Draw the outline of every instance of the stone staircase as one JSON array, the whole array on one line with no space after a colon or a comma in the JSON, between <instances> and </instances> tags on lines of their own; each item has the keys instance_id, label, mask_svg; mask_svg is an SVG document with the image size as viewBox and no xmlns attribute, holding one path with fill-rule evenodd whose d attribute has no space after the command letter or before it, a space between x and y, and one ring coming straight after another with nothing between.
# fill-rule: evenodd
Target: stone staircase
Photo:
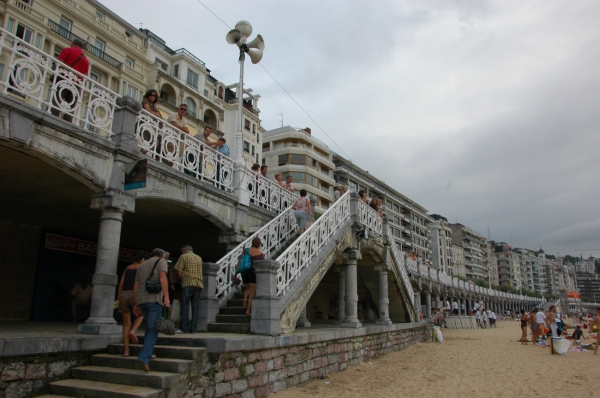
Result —
<instances>
[{"instance_id":1,"label":"stone staircase","mask_svg":"<svg viewBox=\"0 0 600 398\"><path fill-rule=\"evenodd\" d=\"M92 358L92 365L72 369L72 379L63 380L51 383L49 387L52 394L43 397L71 397L102 398L115 397L172 398L184 396L188 385L190 376L198 374L206 362L206 349L201 347L155 346L154 353L158 358L150 360L150 372L141 371L137 358L142 346L138 344L130 345L130 357L122 357L123 349L123 344L114 344L109 346L109 353L96 354Z\"/></svg>"},{"instance_id":2,"label":"stone staircase","mask_svg":"<svg viewBox=\"0 0 600 398\"><path fill-rule=\"evenodd\" d=\"M243 305L244 292L242 287L242 291L235 292L232 299L227 300L226 306L220 307L219 312L216 318L216 322L208 324L207 332L222 333L250 334L251 315L246 315L246 309ZM278 258L300 235L298 230L287 239L285 243L272 252L269 258L273 259Z\"/></svg>"}]
</instances>

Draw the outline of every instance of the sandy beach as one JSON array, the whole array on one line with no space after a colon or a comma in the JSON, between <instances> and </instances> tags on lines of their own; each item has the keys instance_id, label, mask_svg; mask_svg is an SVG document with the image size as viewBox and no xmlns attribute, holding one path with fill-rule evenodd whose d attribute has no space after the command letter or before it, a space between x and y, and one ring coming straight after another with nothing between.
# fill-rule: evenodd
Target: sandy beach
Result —
<instances>
[{"instance_id":1,"label":"sandy beach","mask_svg":"<svg viewBox=\"0 0 600 398\"><path fill-rule=\"evenodd\" d=\"M600 355L593 355L593 351L581 352L568 352L566 356L550 355L549 349L534 346L530 343L526 346L516 341L521 335L518 321L500 321L497 329L475 330L457 330L443 329L444 343L419 343L402 351L396 352L331 375L329 379L317 380L302 388L295 387L276 393L277 397L298 397L311 396L343 398L354 397L466 397L600 397L600 382L596 373L600 367ZM586 329L583 336L588 337L590 333ZM583 344L594 342L588 338Z\"/></svg>"}]
</instances>

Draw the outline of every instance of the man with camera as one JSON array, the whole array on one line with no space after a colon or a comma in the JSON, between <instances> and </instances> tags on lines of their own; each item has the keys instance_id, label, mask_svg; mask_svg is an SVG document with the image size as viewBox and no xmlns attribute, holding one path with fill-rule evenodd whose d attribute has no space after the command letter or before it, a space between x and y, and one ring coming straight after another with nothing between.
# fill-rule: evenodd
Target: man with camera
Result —
<instances>
[{"instance_id":1,"label":"man with camera","mask_svg":"<svg viewBox=\"0 0 600 398\"><path fill-rule=\"evenodd\" d=\"M137 315L141 312L144 317L146 323L146 327L143 346L137 358L143 371L149 372L148 364L153 354L154 347L156 343L158 335L156 328L156 323L158 319L162 314L163 298L165 307L170 307L167 276L168 269L168 265L165 259L165 251L158 248L152 251L149 256L150 258L141 264L138 269L134 285L134 301L137 306L133 313Z\"/></svg>"}]
</instances>

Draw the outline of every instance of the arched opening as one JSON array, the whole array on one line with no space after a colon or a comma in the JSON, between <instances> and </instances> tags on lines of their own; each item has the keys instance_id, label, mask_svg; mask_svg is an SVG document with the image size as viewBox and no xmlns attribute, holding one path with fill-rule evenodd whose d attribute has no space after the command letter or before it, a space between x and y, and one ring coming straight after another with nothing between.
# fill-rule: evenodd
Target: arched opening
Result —
<instances>
[{"instance_id":1,"label":"arched opening","mask_svg":"<svg viewBox=\"0 0 600 398\"><path fill-rule=\"evenodd\" d=\"M220 99L224 99L224 90L222 86L219 86L218 91L218 96Z\"/></svg>"},{"instance_id":2,"label":"arched opening","mask_svg":"<svg viewBox=\"0 0 600 398\"><path fill-rule=\"evenodd\" d=\"M209 109L204 112L203 121L208 124L214 129L218 129L217 120L216 114L211 110Z\"/></svg>"},{"instance_id":3,"label":"arched opening","mask_svg":"<svg viewBox=\"0 0 600 398\"><path fill-rule=\"evenodd\" d=\"M191 116L192 117L196 117L197 113L197 110L195 101L190 97L186 97L184 101L188 108L187 115Z\"/></svg>"},{"instance_id":4,"label":"arched opening","mask_svg":"<svg viewBox=\"0 0 600 398\"><path fill-rule=\"evenodd\" d=\"M162 85L159 96L160 96L160 101L161 101L174 107L178 106L177 102L176 104L177 95L174 88L169 84L166 83Z\"/></svg>"}]
</instances>

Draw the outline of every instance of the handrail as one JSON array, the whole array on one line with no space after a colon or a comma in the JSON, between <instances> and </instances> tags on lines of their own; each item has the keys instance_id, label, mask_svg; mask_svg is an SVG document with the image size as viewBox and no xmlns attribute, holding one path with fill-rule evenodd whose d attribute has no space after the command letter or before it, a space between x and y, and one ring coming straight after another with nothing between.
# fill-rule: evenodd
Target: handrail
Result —
<instances>
[{"instance_id":1,"label":"handrail","mask_svg":"<svg viewBox=\"0 0 600 398\"><path fill-rule=\"evenodd\" d=\"M142 109L137 119L136 135L140 149L148 156L163 162L196 178L211 183L217 187L229 192L233 191L233 160L206 145L199 140L177 128L166 121L157 117Z\"/></svg>"},{"instance_id":2,"label":"handrail","mask_svg":"<svg viewBox=\"0 0 600 398\"><path fill-rule=\"evenodd\" d=\"M297 229L297 225L294 213L290 205L287 210L283 212L249 237L217 262L219 269L217 273L217 289L216 296L227 295L233 288L232 278L236 271L239 259L245 248L250 247L253 239L257 237L261 239L261 250L265 254L265 258L269 258Z\"/></svg>"},{"instance_id":3,"label":"handrail","mask_svg":"<svg viewBox=\"0 0 600 398\"><path fill-rule=\"evenodd\" d=\"M407 268L404 261L406 257L400 251L397 247L393 240L391 244L390 244L392 256L393 256L396 264L396 268L400 273L401 278L410 300L414 308L414 290L411 283L410 278L407 271ZM388 224L388 229L387 233L390 238L392 237L391 227Z\"/></svg>"},{"instance_id":4,"label":"handrail","mask_svg":"<svg viewBox=\"0 0 600 398\"><path fill-rule=\"evenodd\" d=\"M350 192L347 192L341 197L291 245L276 259L279 263L280 267L277 272L277 296L283 296L289 289L290 283L298 277L312 258L320 252L321 247L329 241L329 237L334 234L339 226L350 217Z\"/></svg>"},{"instance_id":5,"label":"handrail","mask_svg":"<svg viewBox=\"0 0 600 398\"><path fill-rule=\"evenodd\" d=\"M358 200L358 210L360 222L367 228L372 232L379 236L383 236L383 220L381 216L373 209L369 205L365 204L362 200Z\"/></svg>"},{"instance_id":6,"label":"handrail","mask_svg":"<svg viewBox=\"0 0 600 398\"><path fill-rule=\"evenodd\" d=\"M11 93L22 98L31 105L67 119L82 128L89 130L100 130L102 135L111 136L114 112L119 95L56 59L17 37L0 28L0 46L4 57L6 57L5 70L0 78L0 85L3 93Z\"/></svg>"},{"instance_id":7,"label":"handrail","mask_svg":"<svg viewBox=\"0 0 600 398\"><path fill-rule=\"evenodd\" d=\"M246 183L243 187L249 191L251 202L272 211L280 212L290 207L299 195L288 190L258 173L255 172L248 168L246 170Z\"/></svg>"}]
</instances>

